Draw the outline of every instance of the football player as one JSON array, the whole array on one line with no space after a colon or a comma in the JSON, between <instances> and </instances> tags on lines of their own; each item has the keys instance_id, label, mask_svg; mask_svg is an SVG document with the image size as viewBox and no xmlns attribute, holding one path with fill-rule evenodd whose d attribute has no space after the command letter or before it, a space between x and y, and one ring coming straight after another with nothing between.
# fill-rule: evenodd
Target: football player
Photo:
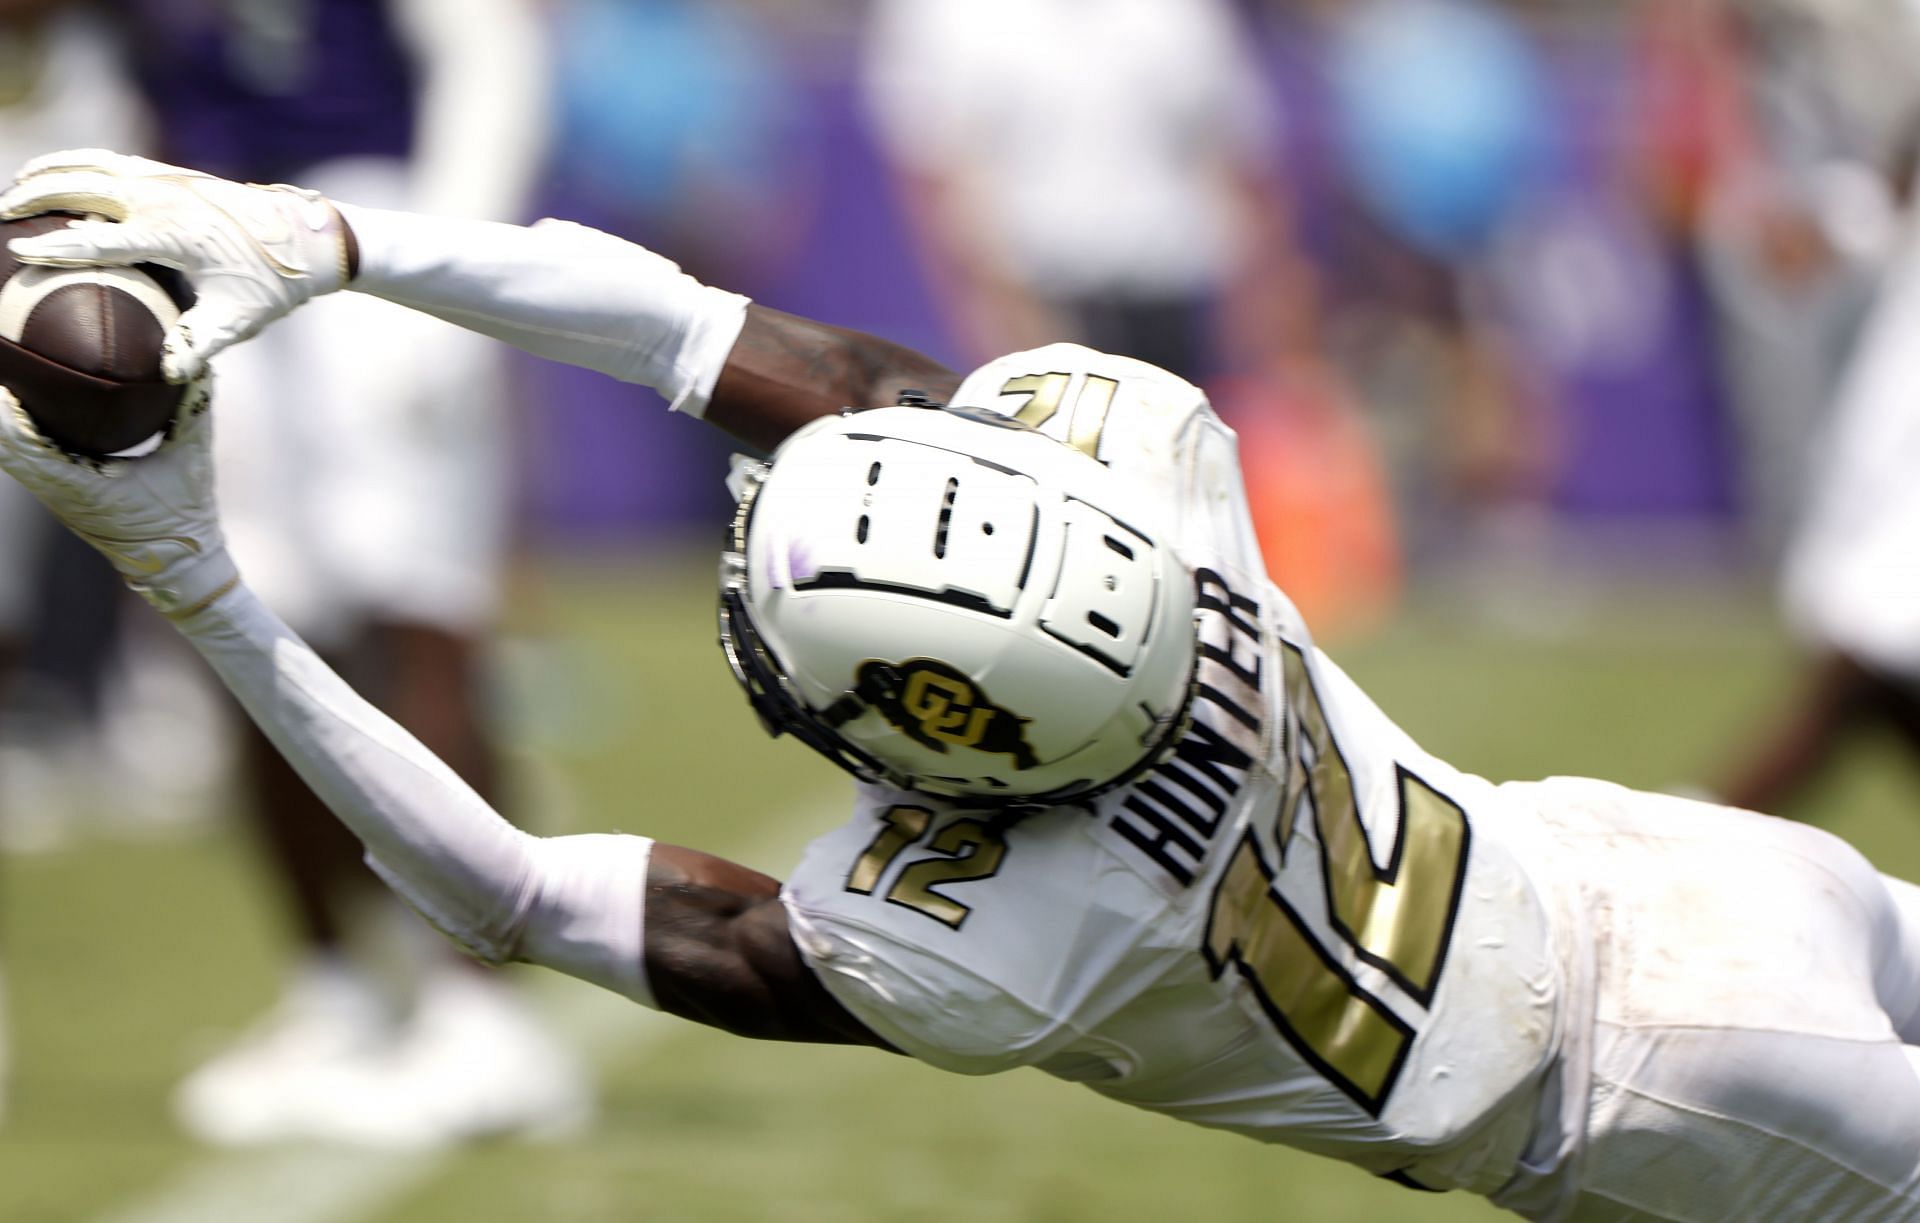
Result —
<instances>
[{"instance_id":1,"label":"football player","mask_svg":"<svg viewBox=\"0 0 1920 1223\"><path fill-rule=\"evenodd\" d=\"M227 403L277 403L280 412L231 411L217 447L230 543L263 598L329 659L370 678L367 694L489 797L501 774L482 699L487 643L503 603L509 529L509 404L501 350L482 337L366 295L343 295L217 362ZM361 864L359 849L261 736L248 733L241 741L242 807L291 935L281 994L265 1015L183 1078L172 1100L180 1125L198 1140L229 1146L307 1139L375 1145L433 1143L459 1136L562 1128L590 1110L591 1084L500 978L474 972L397 904ZM311 0L300 4L181 5L171 0L121 0L127 49L167 154L242 180L295 179L353 199L443 215L522 219L545 149L546 50L537 6L527 0ZM396 931L407 931L405 972L385 966Z\"/></svg>"},{"instance_id":2,"label":"football player","mask_svg":"<svg viewBox=\"0 0 1920 1223\"><path fill-rule=\"evenodd\" d=\"M964 1074L1032 1066L1125 1103L1338 1158L1420 1189L1468 1189L1532 1219L1895 1219L1920 1215L1920 897L1821 830L1578 778L1494 785L1423 752L1313 642L1253 544L1232 437L1194 386L1153 367L1063 344L1007 356L962 378L888 342L784 315L692 280L659 255L578 226L451 223L233 183L94 150L41 159L0 200L6 214L68 209L109 217L14 245L21 257L57 264L151 260L185 268L202 295L168 343L171 376L198 379L208 356L316 294L349 287L447 317L540 354L640 381L773 455L735 469L739 511L721 570L721 642L768 729L795 735L859 779L849 822L814 841L784 884L716 857L636 836L532 837L499 818L447 768L347 687L253 595L225 550L210 481L204 393L153 457L101 466L60 454L9 403L0 415L0 463L113 559L130 584L179 628L345 823L392 886L477 958L544 963L659 1008L751 1036L888 1048Z\"/></svg>"}]
</instances>

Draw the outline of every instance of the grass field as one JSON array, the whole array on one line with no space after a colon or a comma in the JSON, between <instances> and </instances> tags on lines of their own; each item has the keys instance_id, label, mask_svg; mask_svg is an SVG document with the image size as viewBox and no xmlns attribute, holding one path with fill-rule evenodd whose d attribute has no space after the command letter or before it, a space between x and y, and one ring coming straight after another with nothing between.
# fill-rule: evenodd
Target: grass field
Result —
<instances>
[{"instance_id":1,"label":"grass field","mask_svg":"<svg viewBox=\"0 0 1920 1223\"><path fill-rule=\"evenodd\" d=\"M521 979L602 1070L602 1116L586 1137L547 1145L502 1144L422 1156L294 1149L223 1155L191 1147L167 1123L166 1090L183 1069L270 1001L281 941L278 913L230 819L152 844L100 840L7 863L0 895L14 1032L15 1088L0 1142L0 1220L138 1223L501 1223L526 1220L861 1221L1461 1220L1503 1217L1470 1199L1415 1195L1339 1166L1122 1109L1034 1074L970 1081L869 1052L754 1045L682 1025L561 980L530 973ZM1786 691L1787 653L1753 595L1621 590L1572 610L1552 633L1518 631L1505 619L1428 607L1337 656L1414 735L1463 766L1501 778L1584 772L1655 788L1702 777ZM710 643L708 561L555 567L542 602L549 645L528 674L517 753L550 780L525 792L549 796L524 818L550 831L619 827L721 850L779 874L800 842L831 820L840 780L793 743L763 740ZM1920 877L1920 788L1890 748L1869 744L1808 806L1887 869Z\"/></svg>"}]
</instances>

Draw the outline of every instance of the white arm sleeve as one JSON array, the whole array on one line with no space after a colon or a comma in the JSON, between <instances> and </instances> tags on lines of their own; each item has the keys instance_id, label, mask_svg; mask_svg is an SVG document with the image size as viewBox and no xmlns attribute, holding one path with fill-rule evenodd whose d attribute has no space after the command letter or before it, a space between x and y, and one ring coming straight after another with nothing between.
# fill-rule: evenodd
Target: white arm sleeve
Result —
<instances>
[{"instance_id":1,"label":"white arm sleeve","mask_svg":"<svg viewBox=\"0 0 1920 1223\"><path fill-rule=\"evenodd\" d=\"M575 223L546 220L531 227L338 205L360 247L359 273L349 288L402 304L511 344L540 357L589 368L660 390L678 411L700 416L745 320L748 298L702 284L669 260L641 246Z\"/></svg>"},{"instance_id":2,"label":"white arm sleeve","mask_svg":"<svg viewBox=\"0 0 1920 1223\"><path fill-rule=\"evenodd\" d=\"M338 817L363 841L369 864L412 905L469 953L489 963L523 960L545 965L653 1006L644 966L644 897L652 841L618 834L539 838L511 826L413 737L355 693L242 584L207 609L176 623L284 756Z\"/></svg>"}]
</instances>

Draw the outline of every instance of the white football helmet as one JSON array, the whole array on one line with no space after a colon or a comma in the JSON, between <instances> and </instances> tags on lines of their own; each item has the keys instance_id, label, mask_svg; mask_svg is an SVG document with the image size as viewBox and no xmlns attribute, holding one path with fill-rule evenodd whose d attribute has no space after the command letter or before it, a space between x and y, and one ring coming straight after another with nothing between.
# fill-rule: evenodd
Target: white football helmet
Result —
<instances>
[{"instance_id":1,"label":"white football helmet","mask_svg":"<svg viewBox=\"0 0 1920 1223\"><path fill-rule=\"evenodd\" d=\"M791 733L858 776L930 793L1026 804L1082 799L1137 775L1169 750L1185 722L1196 656L1194 583L1159 523L1143 519L1140 498L1098 461L1019 423L983 410L893 407L824 418L794 433L767 463L746 464L731 546L722 562L720 636L730 662L770 734Z\"/></svg>"}]
</instances>

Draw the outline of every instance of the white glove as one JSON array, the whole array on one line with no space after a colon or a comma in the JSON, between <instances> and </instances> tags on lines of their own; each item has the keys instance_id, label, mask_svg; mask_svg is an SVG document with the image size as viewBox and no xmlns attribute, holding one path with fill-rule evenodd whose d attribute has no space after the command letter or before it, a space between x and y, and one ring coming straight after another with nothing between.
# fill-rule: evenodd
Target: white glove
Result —
<instances>
[{"instance_id":1,"label":"white glove","mask_svg":"<svg viewBox=\"0 0 1920 1223\"><path fill-rule=\"evenodd\" d=\"M237 571L227 552L215 505L211 449L210 384L204 380L188 389L175 426L156 451L141 458L96 460L72 456L40 435L13 395L0 387L0 468L13 475L79 536L101 552L132 588L169 618L184 619L203 609L239 584Z\"/></svg>"},{"instance_id":2,"label":"white glove","mask_svg":"<svg viewBox=\"0 0 1920 1223\"><path fill-rule=\"evenodd\" d=\"M341 288L350 277L351 237L336 208L318 193L293 187L240 184L143 158L93 148L55 153L32 159L0 198L0 216L9 219L51 211L72 212L94 217L36 237L17 239L9 247L22 262L52 266L153 263L181 270L197 292L198 303L181 317L164 339L162 373L178 384L201 376L210 357L317 295Z\"/></svg>"}]
</instances>

